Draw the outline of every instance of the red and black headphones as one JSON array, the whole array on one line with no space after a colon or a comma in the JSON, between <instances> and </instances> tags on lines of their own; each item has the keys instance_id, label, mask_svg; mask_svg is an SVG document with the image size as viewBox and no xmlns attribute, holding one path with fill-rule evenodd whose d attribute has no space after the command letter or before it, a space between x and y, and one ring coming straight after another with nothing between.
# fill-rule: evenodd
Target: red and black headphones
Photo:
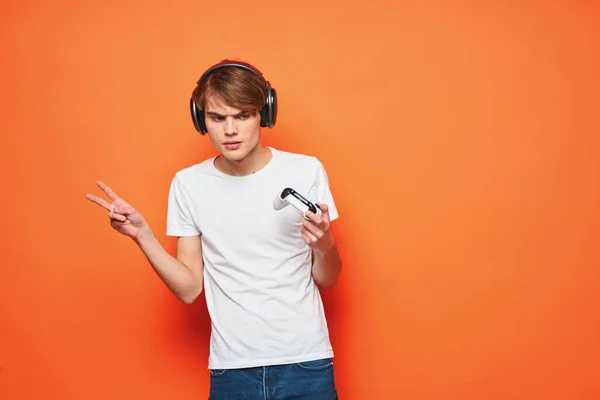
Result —
<instances>
[{"instance_id":1,"label":"red and black headphones","mask_svg":"<svg viewBox=\"0 0 600 400\"><path fill-rule=\"evenodd\" d=\"M250 71L260 78L266 89L266 101L260 112L260 126L272 128L275 125L277 116L277 94L275 88L271 87L270 83L264 79L263 74L256 68L248 63L228 60L224 60L209 68L200 78L197 83L198 85L205 79L219 69L232 66ZM205 114L203 109L199 109L196 104L192 95L190 102L190 107L192 119L196 130L203 135L207 133L207 129L205 123Z\"/></svg>"}]
</instances>

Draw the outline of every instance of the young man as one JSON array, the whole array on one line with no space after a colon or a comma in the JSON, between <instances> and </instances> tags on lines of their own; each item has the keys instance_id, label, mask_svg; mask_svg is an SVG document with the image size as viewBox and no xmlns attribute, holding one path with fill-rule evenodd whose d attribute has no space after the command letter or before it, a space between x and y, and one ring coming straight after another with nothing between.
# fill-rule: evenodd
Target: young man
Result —
<instances>
[{"instance_id":1,"label":"young man","mask_svg":"<svg viewBox=\"0 0 600 400\"><path fill-rule=\"evenodd\" d=\"M210 68L200 79L190 101L193 122L199 132L207 135L218 154L198 164L184 168L176 173L170 185L166 234L178 237L175 257L171 256L161 245L140 213L118 196L102 182L97 183L113 202L87 195L88 199L108 209L111 227L132 239L141 249L160 278L181 301L190 304L204 291L212 326L211 331L209 364L210 376L210 399L337 399L333 367L333 353L319 288L328 288L336 283L341 269L341 262L330 225L338 216L324 167L317 158L262 146L261 127L273 127L277 114L277 94L259 71L250 65L226 60ZM306 212L306 217L278 199L284 188L291 188L319 206L321 213Z\"/></svg>"}]
</instances>

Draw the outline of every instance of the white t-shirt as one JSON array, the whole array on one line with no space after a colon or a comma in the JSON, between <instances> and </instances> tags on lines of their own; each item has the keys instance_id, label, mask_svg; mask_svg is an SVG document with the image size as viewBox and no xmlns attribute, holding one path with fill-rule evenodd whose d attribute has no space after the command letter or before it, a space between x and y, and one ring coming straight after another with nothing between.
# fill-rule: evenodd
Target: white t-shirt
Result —
<instances>
[{"instance_id":1,"label":"white t-shirt","mask_svg":"<svg viewBox=\"0 0 600 400\"><path fill-rule=\"evenodd\" d=\"M285 187L290 187L314 203L327 204L332 222L339 216L328 183L327 174L321 162L316 157L286 152L269 147L273 157L265 167L253 174L240 177L224 174L214 167L214 157L178 171L172 181L168 200L167 235L174 236L201 235L204 261L204 291L211 320L210 354L207 368L214 369L241 368L299 362L334 356L320 293L311 275L311 251L301 236L301 215L290 206L276 211L273 200Z\"/></svg>"}]
</instances>

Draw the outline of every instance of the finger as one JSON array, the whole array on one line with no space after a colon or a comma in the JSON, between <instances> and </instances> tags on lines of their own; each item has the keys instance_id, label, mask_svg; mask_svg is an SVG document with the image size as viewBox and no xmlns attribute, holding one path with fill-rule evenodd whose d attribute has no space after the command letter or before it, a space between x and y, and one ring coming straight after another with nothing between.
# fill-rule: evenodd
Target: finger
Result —
<instances>
[{"instance_id":1,"label":"finger","mask_svg":"<svg viewBox=\"0 0 600 400\"><path fill-rule=\"evenodd\" d=\"M318 226L310 221L304 218L303 218L301 223L303 228L312 233L313 235L318 236L322 233Z\"/></svg>"},{"instance_id":2,"label":"finger","mask_svg":"<svg viewBox=\"0 0 600 400\"><path fill-rule=\"evenodd\" d=\"M320 208L321 212L321 216L323 220L327 223L329 223L330 222L329 209L327 205L325 204L320 204L319 202L318 207Z\"/></svg>"},{"instance_id":3,"label":"finger","mask_svg":"<svg viewBox=\"0 0 600 400\"><path fill-rule=\"evenodd\" d=\"M137 226L141 225L144 221L144 220L140 213L139 212L135 212L135 213L127 215L127 220L131 222L133 224Z\"/></svg>"},{"instance_id":4,"label":"finger","mask_svg":"<svg viewBox=\"0 0 600 400\"><path fill-rule=\"evenodd\" d=\"M99 181L97 184L106 194L110 199L114 201L115 200L119 199L119 198L113 190L103 182Z\"/></svg>"},{"instance_id":5,"label":"finger","mask_svg":"<svg viewBox=\"0 0 600 400\"><path fill-rule=\"evenodd\" d=\"M302 228L302 234L303 238L308 245L315 243L318 239L311 233L308 231L303 227Z\"/></svg>"},{"instance_id":6,"label":"finger","mask_svg":"<svg viewBox=\"0 0 600 400\"><path fill-rule=\"evenodd\" d=\"M320 216L315 214L310 211L309 210L306 214L309 219L313 222L315 226L319 227L323 232L327 232L329 228L329 221L326 215L324 216Z\"/></svg>"},{"instance_id":7,"label":"finger","mask_svg":"<svg viewBox=\"0 0 600 400\"><path fill-rule=\"evenodd\" d=\"M110 211L112 211L112 207L111 204L110 204L103 199L96 196L90 194L86 194L86 198L91 201L106 209Z\"/></svg>"},{"instance_id":8,"label":"finger","mask_svg":"<svg viewBox=\"0 0 600 400\"><path fill-rule=\"evenodd\" d=\"M309 234L313 237L315 237L315 240L322 237L324 233L319 228L308 221L303 221L302 225L303 231L307 232Z\"/></svg>"},{"instance_id":9,"label":"finger","mask_svg":"<svg viewBox=\"0 0 600 400\"><path fill-rule=\"evenodd\" d=\"M322 223L322 217L316 214L311 211L307 211L306 214L307 217L316 224L318 225Z\"/></svg>"},{"instance_id":10,"label":"finger","mask_svg":"<svg viewBox=\"0 0 600 400\"><path fill-rule=\"evenodd\" d=\"M302 232L302 235L303 239L307 245L311 245L312 243L310 238L308 238L308 236Z\"/></svg>"},{"instance_id":11,"label":"finger","mask_svg":"<svg viewBox=\"0 0 600 400\"><path fill-rule=\"evenodd\" d=\"M136 211L133 207L129 206L124 209L126 210L123 210L123 214L128 216L134 214Z\"/></svg>"},{"instance_id":12,"label":"finger","mask_svg":"<svg viewBox=\"0 0 600 400\"><path fill-rule=\"evenodd\" d=\"M127 220L126 216L113 212L109 212L109 218L112 220L116 220L122 222L128 221Z\"/></svg>"},{"instance_id":13,"label":"finger","mask_svg":"<svg viewBox=\"0 0 600 400\"><path fill-rule=\"evenodd\" d=\"M114 208L114 212L118 213L119 214L125 215L127 216L133 214L135 211L132 207L126 204L125 205L121 205L117 204Z\"/></svg>"},{"instance_id":14,"label":"finger","mask_svg":"<svg viewBox=\"0 0 600 400\"><path fill-rule=\"evenodd\" d=\"M111 220L111 226L114 228L118 228L122 226L125 226L131 224L131 221L129 220L127 220L123 222L115 220Z\"/></svg>"},{"instance_id":15,"label":"finger","mask_svg":"<svg viewBox=\"0 0 600 400\"><path fill-rule=\"evenodd\" d=\"M111 227L119 232L123 233L121 229L128 226L128 224L127 222L123 222L112 220L110 226L111 224Z\"/></svg>"}]
</instances>

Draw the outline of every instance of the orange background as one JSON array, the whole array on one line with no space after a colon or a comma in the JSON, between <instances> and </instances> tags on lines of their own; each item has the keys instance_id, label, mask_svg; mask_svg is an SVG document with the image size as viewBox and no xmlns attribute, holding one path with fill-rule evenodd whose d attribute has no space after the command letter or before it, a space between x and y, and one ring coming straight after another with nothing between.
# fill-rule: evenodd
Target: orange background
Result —
<instances>
[{"instance_id":1,"label":"orange background","mask_svg":"<svg viewBox=\"0 0 600 400\"><path fill-rule=\"evenodd\" d=\"M600 115L600 7L588 1L520 5L396 2L299 2L197 1L139 2L3 1L0 19L1 98L2 272L0 282L0 399L206 399L209 322L203 297L191 307L178 302L155 275L138 247L109 227L107 214L83 197L102 179L142 212L166 247L173 253L175 241L164 236L168 186L175 171L214 154L208 139L194 132L187 105L192 88L205 68L225 57L241 58L258 66L280 93L280 109L277 127L263 131L266 145L318 156L326 166L341 215L336 231L345 265L339 285L324 294L336 358L336 376L341 399L519 399L600 399Z\"/></svg>"}]
</instances>

